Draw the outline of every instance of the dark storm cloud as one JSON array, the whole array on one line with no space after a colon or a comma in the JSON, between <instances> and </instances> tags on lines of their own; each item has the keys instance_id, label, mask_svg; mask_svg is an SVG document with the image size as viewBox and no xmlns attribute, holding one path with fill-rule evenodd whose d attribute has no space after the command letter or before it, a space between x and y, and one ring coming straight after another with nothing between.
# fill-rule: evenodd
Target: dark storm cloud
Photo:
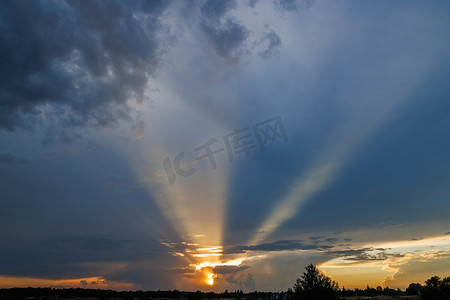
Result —
<instances>
[{"instance_id":1,"label":"dark storm cloud","mask_svg":"<svg viewBox=\"0 0 450 300\"><path fill-rule=\"evenodd\" d=\"M214 273L217 274L230 274L238 272L245 270L249 268L249 266L217 266L213 268Z\"/></svg>"},{"instance_id":2,"label":"dark storm cloud","mask_svg":"<svg viewBox=\"0 0 450 300\"><path fill-rule=\"evenodd\" d=\"M297 11L300 9L305 9L309 8L314 4L314 0L274 0L274 5L279 8L282 9L289 11Z\"/></svg>"},{"instance_id":3,"label":"dark storm cloud","mask_svg":"<svg viewBox=\"0 0 450 300\"><path fill-rule=\"evenodd\" d=\"M119 175L110 175L106 176L105 180L108 184L110 189L115 192L119 193L130 192L139 187L140 183L128 177Z\"/></svg>"},{"instance_id":4,"label":"dark storm cloud","mask_svg":"<svg viewBox=\"0 0 450 300\"><path fill-rule=\"evenodd\" d=\"M136 1L125 4L119 1L102 2L98 1L81 2L7 1L2 3L0 37L0 129L13 130L18 127L33 128L38 124L51 128L43 138L46 142L60 141L67 143L83 135L72 128L86 126L110 126L124 120L138 124L133 127L135 137L142 137L146 124L139 121L130 107L130 101L151 101L145 91L161 65L162 57L174 39L168 26L161 23L162 14L168 7L171 1ZM200 26L211 48L228 63L237 63L240 56L251 51L247 44L250 31L230 13L238 6L235 0L223 1L206 1L201 7ZM271 30L264 33L259 39L264 48L258 50L260 57L267 58L277 54L282 40L275 31Z\"/></svg>"},{"instance_id":5,"label":"dark storm cloud","mask_svg":"<svg viewBox=\"0 0 450 300\"><path fill-rule=\"evenodd\" d=\"M16 158L13 153L9 152L1 152L0 155L0 163L3 164L9 164L13 163L16 159Z\"/></svg>"},{"instance_id":6,"label":"dark storm cloud","mask_svg":"<svg viewBox=\"0 0 450 300\"><path fill-rule=\"evenodd\" d=\"M114 281L131 282L147 289L151 289L155 290L160 289L162 290L173 289L173 282L189 277L194 277L188 272L192 272L192 269L186 268L174 268L175 265L182 265L181 260L177 264L173 264L173 260L178 259L174 257L149 257L147 260L128 262L123 269L117 268L108 273L104 278L108 281Z\"/></svg>"},{"instance_id":7,"label":"dark storm cloud","mask_svg":"<svg viewBox=\"0 0 450 300\"><path fill-rule=\"evenodd\" d=\"M240 23L234 18L226 15L229 11L237 7L236 1L232 0L220 1L210 0L205 2L201 9L202 17L201 26L211 46L216 52L221 57L230 63L236 63L241 55L246 52L244 45L249 34L247 28Z\"/></svg>"},{"instance_id":8,"label":"dark storm cloud","mask_svg":"<svg viewBox=\"0 0 450 300\"><path fill-rule=\"evenodd\" d=\"M249 0L248 5L253 8L254 8L256 4L258 1L259 0Z\"/></svg>"},{"instance_id":9,"label":"dark storm cloud","mask_svg":"<svg viewBox=\"0 0 450 300\"><path fill-rule=\"evenodd\" d=\"M71 276L76 277L83 277L101 273L105 274L110 266L126 260L129 264L152 258L157 258L168 254L166 249L154 241L148 240L127 240L111 235L104 235L92 234L90 235L66 235L52 236L36 242L27 241L5 246L0 250L0 263L3 275L22 276L36 276L42 278L58 278ZM86 262L89 262L89 266L86 266Z\"/></svg>"},{"instance_id":10,"label":"dark storm cloud","mask_svg":"<svg viewBox=\"0 0 450 300\"><path fill-rule=\"evenodd\" d=\"M140 259L151 256L167 255L166 249L162 246L154 241L150 240L137 239L129 240L106 234L104 235L92 234L90 235L64 235L49 237L37 245L37 248L53 252L58 255L62 255L66 253L71 253L72 255L76 253L82 253L87 258L104 261L113 261L127 258L129 260ZM79 262L76 258L73 262Z\"/></svg>"},{"instance_id":11,"label":"dark storm cloud","mask_svg":"<svg viewBox=\"0 0 450 300\"><path fill-rule=\"evenodd\" d=\"M52 237L43 242L43 244L51 247L60 248L66 248L79 249L91 251L99 251L109 249L113 249L121 247L126 243L129 243L130 241L118 239L112 236L108 235L89 235L87 236L69 235L60 236Z\"/></svg>"},{"instance_id":12,"label":"dark storm cloud","mask_svg":"<svg viewBox=\"0 0 450 300\"><path fill-rule=\"evenodd\" d=\"M279 240L274 242L248 246L236 246L225 249L224 253L240 253L248 251L283 251L304 250L321 250L333 248L333 246L325 244L316 244L318 243L311 244L307 244L300 240Z\"/></svg>"},{"instance_id":13,"label":"dark storm cloud","mask_svg":"<svg viewBox=\"0 0 450 300\"><path fill-rule=\"evenodd\" d=\"M312 236L308 238L313 241L315 242L313 243L317 243L321 242L326 243L335 244L339 241L349 241L352 239L346 239L348 238L341 239L333 237L319 236Z\"/></svg>"},{"instance_id":14,"label":"dark storm cloud","mask_svg":"<svg viewBox=\"0 0 450 300\"><path fill-rule=\"evenodd\" d=\"M363 248L361 249L353 249L343 250L329 251L326 253L333 255L335 255L339 257L346 256L344 257L351 256L355 256L360 255L366 252L367 251L371 250L371 248Z\"/></svg>"},{"instance_id":15,"label":"dark storm cloud","mask_svg":"<svg viewBox=\"0 0 450 300\"><path fill-rule=\"evenodd\" d=\"M259 52L259 56L263 58L269 58L275 55L279 54L279 46L280 48L282 42L280 37L275 31L271 30L269 31L264 33L263 37L261 39L260 43L265 44L267 45L265 50Z\"/></svg>"},{"instance_id":16,"label":"dark storm cloud","mask_svg":"<svg viewBox=\"0 0 450 300\"><path fill-rule=\"evenodd\" d=\"M53 279L86 277L95 274L109 274L110 266L170 256L166 247L160 244L160 235L166 238L174 238L171 230L146 191L140 186L138 180L134 183L124 178L136 178L115 152L105 148L94 151L83 152L64 160L61 154L46 161L13 168L2 166L7 172L0 172L0 179L2 195L0 218L3 222L1 235L4 242L0 248L0 267L2 275L32 277ZM148 228L155 228L156 224L165 228L155 234L140 234L143 222L147 222ZM116 186L120 193L113 190L111 186Z\"/></svg>"},{"instance_id":17,"label":"dark storm cloud","mask_svg":"<svg viewBox=\"0 0 450 300\"><path fill-rule=\"evenodd\" d=\"M31 161L29 158L17 156L17 155L9 151L0 151L0 165L4 165L23 164L28 164L32 163L32 159Z\"/></svg>"},{"instance_id":18,"label":"dark storm cloud","mask_svg":"<svg viewBox=\"0 0 450 300\"><path fill-rule=\"evenodd\" d=\"M1 17L0 42L1 71L0 76L0 127L11 130L19 126L33 126L35 119L30 117L48 113L62 125L83 125L88 123L101 126L113 124L119 119L130 119L128 103L129 99L144 100L144 91L149 79L155 72L159 65L164 46L157 35L161 34L163 27L159 20L160 13L168 6L169 1L136 1L125 4L119 1L110 1L106 2L92 1L87 2L3 1L0 13Z\"/></svg>"},{"instance_id":19,"label":"dark storm cloud","mask_svg":"<svg viewBox=\"0 0 450 300\"><path fill-rule=\"evenodd\" d=\"M391 257L404 257L404 254L394 253L385 253L389 249L375 248L377 249L371 248L363 248L361 249L338 250L334 251L326 251L326 253L333 256L340 257L347 261L372 261L385 260Z\"/></svg>"}]
</instances>

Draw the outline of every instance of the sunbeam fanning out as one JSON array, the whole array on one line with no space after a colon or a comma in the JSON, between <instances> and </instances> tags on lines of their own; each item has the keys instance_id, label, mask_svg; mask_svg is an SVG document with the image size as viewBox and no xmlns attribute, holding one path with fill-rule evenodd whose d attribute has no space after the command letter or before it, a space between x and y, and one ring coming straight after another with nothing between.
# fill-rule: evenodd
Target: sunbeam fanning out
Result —
<instances>
[{"instance_id":1,"label":"sunbeam fanning out","mask_svg":"<svg viewBox=\"0 0 450 300\"><path fill-rule=\"evenodd\" d=\"M332 179L340 165L340 162L330 162L330 164L326 164L308 173L306 178L302 178L296 181L286 197L281 200L280 204L275 207L275 208L261 226L258 231L259 233L250 241L250 245L255 244L262 241L272 233L287 220L295 216L299 209L302 203L311 197L322 188L326 186Z\"/></svg>"},{"instance_id":2,"label":"sunbeam fanning out","mask_svg":"<svg viewBox=\"0 0 450 300\"><path fill-rule=\"evenodd\" d=\"M430 65L419 65L414 67L414 72L407 80L406 88L400 89L387 79L383 84L385 91L378 91L368 95L365 91L361 91L362 100L353 107L349 107L349 110L357 110L359 114L350 114L346 120L332 134L326 146L318 152L319 156L315 158L308 169L295 181L285 195L278 203L259 228L249 242L250 245L263 241L286 221L294 217L301 210L301 205L325 188L336 179L340 171L351 159L364 144L384 126L389 124L391 115L400 108L413 94L416 87L426 80L422 75L429 73ZM383 109L377 108L381 101L383 105ZM395 76L398 71L393 70L391 76Z\"/></svg>"},{"instance_id":3,"label":"sunbeam fanning out","mask_svg":"<svg viewBox=\"0 0 450 300\"><path fill-rule=\"evenodd\" d=\"M209 267L221 264L222 250L222 240L224 213L228 175L228 167L225 156L215 158L220 167L212 169L207 160L196 160L200 153L196 153L194 148L221 132L226 132L230 130L219 123L205 130L194 123L190 123L190 119L202 119L198 111L190 111L175 95L168 95L164 106L168 114L183 114L186 118L187 126L182 126L183 136L176 130L172 133L167 131L166 136L150 135L141 138L140 142L145 143L150 151L144 151L134 154L130 159L138 178L148 190L150 197L154 200L165 217L170 223L177 236L171 236L167 234L167 229L156 236L165 246L169 247L171 255L183 259L188 266L194 266L198 270L203 272L203 267L196 267L202 264ZM182 167L183 169L195 168L195 173L185 177L176 174L175 182L170 182L163 168L163 157L169 157L172 161L178 152L186 152ZM170 118L166 116L156 116L146 122L159 133L165 130L157 128L170 127ZM212 286L215 276L211 271L207 277L207 282ZM183 137L189 133L189 142ZM193 144L192 140L196 140L198 144Z\"/></svg>"}]
</instances>

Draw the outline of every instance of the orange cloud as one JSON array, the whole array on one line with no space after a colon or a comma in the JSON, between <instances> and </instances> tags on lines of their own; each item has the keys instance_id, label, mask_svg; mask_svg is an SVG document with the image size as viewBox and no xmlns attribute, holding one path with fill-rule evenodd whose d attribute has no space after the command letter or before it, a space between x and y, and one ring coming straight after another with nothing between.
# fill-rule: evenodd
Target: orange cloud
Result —
<instances>
[{"instance_id":1,"label":"orange cloud","mask_svg":"<svg viewBox=\"0 0 450 300\"><path fill-rule=\"evenodd\" d=\"M2 276L0 275L0 288L25 287L57 287L64 288L68 287L79 288L111 289L118 290L128 290L138 288L133 284L124 282L108 281L101 277L89 277L73 279L58 279L54 280L50 279L35 278L29 277L24 277Z\"/></svg>"}]
</instances>

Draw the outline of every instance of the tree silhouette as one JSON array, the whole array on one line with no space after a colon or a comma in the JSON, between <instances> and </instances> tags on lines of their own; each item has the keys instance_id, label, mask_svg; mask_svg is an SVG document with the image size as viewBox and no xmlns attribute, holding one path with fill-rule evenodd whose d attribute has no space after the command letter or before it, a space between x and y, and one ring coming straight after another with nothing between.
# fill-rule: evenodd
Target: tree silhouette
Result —
<instances>
[{"instance_id":1,"label":"tree silhouette","mask_svg":"<svg viewBox=\"0 0 450 300\"><path fill-rule=\"evenodd\" d=\"M437 276L434 276L425 281L426 286L422 288L420 292L422 300L450 300L450 277L446 277L441 280L441 278Z\"/></svg>"},{"instance_id":2,"label":"tree silhouette","mask_svg":"<svg viewBox=\"0 0 450 300\"><path fill-rule=\"evenodd\" d=\"M441 286L440 284L442 291L443 289L444 294L447 295L448 298L450 298L450 277L446 277L441 280Z\"/></svg>"},{"instance_id":3,"label":"tree silhouette","mask_svg":"<svg viewBox=\"0 0 450 300\"><path fill-rule=\"evenodd\" d=\"M325 275L320 272L317 267L312 264L305 267L306 270L301 277L297 279L295 283L293 288L294 292L293 297L295 299L301 300L305 299L310 300L328 300L337 299L338 284Z\"/></svg>"},{"instance_id":4,"label":"tree silhouette","mask_svg":"<svg viewBox=\"0 0 450 300\"><path fill-rule=\"evenodd\" d=\"M434 276L429 279L425 281L426 285L429 287L436 287L436 288L440 286L441 280L439 276Z\"/></svg>"},{"instance_id":5,"label":"tree silhouette","mask_svg":"<svg viewBox=\"0 0 450 300\"><path fill-rule=\"evenodd\" d=\"M419 295L419 291L422 289L422 285L419 283L411 283L407 289L406 290L406 295Z\"/></svg>"},{"instance_id":6,"label":"tree silhouette","mask_svg":"<svg viewBox=\"0 0 450 300\"><path fill-rule=\"evenodd\" d=\"M444 300L446 299L443 292L439 288L430 286L426 286L421 292L421 300Z\"/></svg>"}]
</instances>

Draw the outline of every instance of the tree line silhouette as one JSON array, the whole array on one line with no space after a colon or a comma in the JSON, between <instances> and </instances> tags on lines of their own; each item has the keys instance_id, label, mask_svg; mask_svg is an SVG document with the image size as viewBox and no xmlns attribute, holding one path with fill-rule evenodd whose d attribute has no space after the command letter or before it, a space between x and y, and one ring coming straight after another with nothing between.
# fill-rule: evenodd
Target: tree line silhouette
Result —
<instances>
[{"instance_id":1,"label":"tree line silhouette","mask_svg":"<svg viewBox=\"0 0 450 300\"><path fill-rule=\"evenodd\" d=\"M358 289L351 290L344 287L340 289L338 283L320 272L316 266L311 264L305 267L306 270L301 277L296 280L293 289L287 289L288 300L332 300L352 296L364 296L368 297L383 296L419 296L421 300L450 300L450 277L446 277L442 279L438 276L434 276L425 281L424 287L419 283L411 283L405 291L392 289L388 287L383 288L380 286L372 288L367 285L366 290Z\"/></svg>"},{"instance_id":2,"label":"tree line silhouette","mask_svg":"<svg viewBox=\"0 0 450 300\"><path fill-rule=\"evenodd\" d=\"M417 283L411 283L405 291L398 289L392 289L388 287L383 288L380 286L373 288L366 285L366 289L353 289L339 288L338 283L322 273L315 265L311 264L305 267L305 272L295 282L293 288L289 288L286 292L259 292L257 291L245 293L241 290L237 290L233 292L226 291L222 293L197 291L191 292L174 290L170 291L120 291L97 289L69 288L18 288L0 289L0 299L12 300L25 299L58 299L87 297L101 299L196 299L215 299L258 300L262 299L267 300L332 300L343 299L354 296L362 297L389 296L412 296L416 295L422 300L450 300L450 277L446 277L442 279L438 276L434 276L426 280L424 285Z\"/></svg>"}]
</instances>

